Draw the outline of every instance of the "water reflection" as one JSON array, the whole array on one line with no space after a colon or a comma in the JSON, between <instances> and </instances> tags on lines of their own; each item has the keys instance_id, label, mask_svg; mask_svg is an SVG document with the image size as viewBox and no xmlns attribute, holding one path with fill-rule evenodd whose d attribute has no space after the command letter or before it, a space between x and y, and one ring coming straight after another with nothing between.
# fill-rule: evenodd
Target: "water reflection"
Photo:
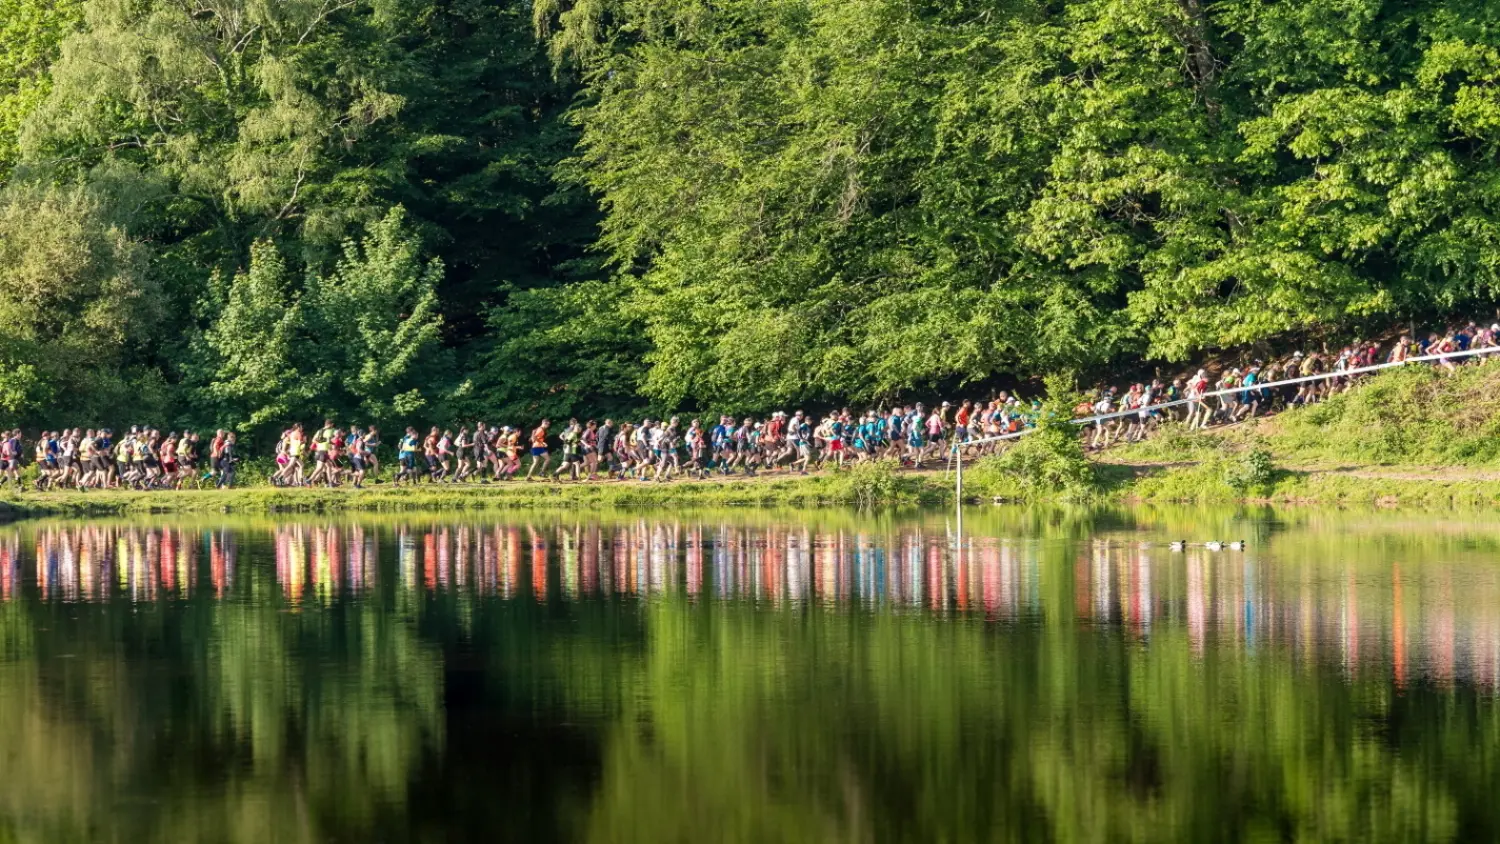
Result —
<instances>
[{"instance_id":1,"label":"water reflection","mask_svg":"<svg viewBox=\"0 0 1500 844\"><path fill-rule=\"evenodd\" d=\"M1157 625L1184 629L1197 656L1209 645L1243 648L1282 646L1305 661L1331 657L1349 673L1386 672L1399 687L1421 677L1444 684L1460 680L1495 689L1500 682L1500 569L1476 562L1427 565L1348 558L1329 563L1269 549L1216 553L1197 546L1180 553L1130 536L1104 536L1073 544L1071 606L1046 607L1044 555L1058 556L1038 538L963 537L919 523L882 531L832 530L808 526L753 526L639 519L617 523L563 522L383 526L358 523L286 524L271 528L275 582L287 603L353 601L374 588L381 575L381 535L394 535L395 589L537 601L682 596L780 608L802 604L979 616L991 622L1037 623L1050 613L1094 625L1116 625L1147 641ZM201 589L221 600L250 585L236 580L239 543L254 530L83 524L47 526L34 532L34 555L21 554L21 528L0 535L0 596L9 601L22 595L29 577L47 601L181 600Z\"/></svg>"},{"instance_id":2,"label":"water reflection","mask_svg":"<svg viewBox=\"0 0 1500 844\"><path fill-rule=\"evenodd\" d=\"M0 759L0 826L12 840L326 841L482 839L632 841L709 840L1490 840L1500 835L1500 770L1486 762L1500 746L1500 531L1490 525L1368 524L1332 516L1241 525L1257 537L1245 553L1167 547L1198 515L1089 518L974 516L962 537L945 518L546 517L476 520L307 520L284 523L53 523L0 528Z\"/></svg>"}]
</instances>

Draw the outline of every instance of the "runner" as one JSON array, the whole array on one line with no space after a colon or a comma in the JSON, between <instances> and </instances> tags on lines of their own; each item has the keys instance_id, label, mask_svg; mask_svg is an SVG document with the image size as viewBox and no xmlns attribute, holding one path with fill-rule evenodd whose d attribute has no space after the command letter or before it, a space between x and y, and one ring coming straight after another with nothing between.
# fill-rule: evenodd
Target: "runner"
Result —
<instances>
[{"instance_id":1,"label":"runner","mask_svg":"<svg viewBox=\"0 0 1500 844\"><path fill-rule=\"evenodd\" d=\"M547 446L547 438L550 421L544 418L539 426L532 431L530 438L530 449L531 459L525 479L527 482L531 481L535 472L540 464L542 474L541 479L545 480L547 470L551 462L551 456Z\"/></svg>"},{"instance_id":2,"label":"runner","mask_svg":"<svg viewBox=\"0 0 1500 844\"><path fill-rule=\"evenodd\" d=\"M440 437L440 430L434 426L430 430L427 436L421 441L421 452L425 466L425 478L428 483L432 483L439 479L438 446L438 441Z\"/></svg>"},{"instance_id":3,"label":"runner","mask_svg":"<svg viewBox=\"0 0 1500 844\"><path fill-rule=\"evenodd\" d=\"M398 446L398 469L393 484L399 488L403 480L413 485L417 482L416 467L416 456L421 445L415 428L408 426Z\"/></svg>"},{"instance_id":4,"label":"runner","mask_svg":"<svg viewBox=\"0 0 1500 844\"><path fill-rule=\"evenodd\" d=\"M232 432L221 432L225 434L222 440L218 442L217 453L215 468L218 477L216 487L220 489L227 489L233 487L237 461L236 450L236 435Z\"/></svg>"},{"instance_id":5,"label":"runner","mask_svg":"<svg viewBox=\"0 0 1500 844\"><path fill-rule=\"evenodd\" d=\"M361 490L368 469L369 449L364 433L360 432L357 426L353 426L346 441L350 464L350 475L353 488Z\"/></svg>"},{"instance_id":6,"label":"runner","mask_svg":"<svg viewBox=\"0 0 1500 844\"><path fill-rule=\"evenodd\" d=\"M576 481L580 478L578 472L581 462L581 446L582 430L577 419L572 418L559 436L562 447L562 460L554 475L554 480L560 480L564 473L569 474L571 480Z\"/></svg>"},{"instance_id":7,"label":"runner","mask_svg":"<svg viewBox=\"0 0 1500 844\"><path fill-rule=\"evenodd\" d=\"M595 480L600 458L600 431L596 420L589 419L581 436L585 480L590 481Z\"/></svg>"},{"instance_id":8,"label":"runner","mask_svg":"<svg viewBox=\"0 0 1500 844\"><path fill-rule=\"evenodd\" d=\"M454 454L453 447L453 438L450 430L444 429L438 438L435 447L438 464L438 470L436 478L437 482L451 482L451 467Z\"/></svg>"}]
</instances>

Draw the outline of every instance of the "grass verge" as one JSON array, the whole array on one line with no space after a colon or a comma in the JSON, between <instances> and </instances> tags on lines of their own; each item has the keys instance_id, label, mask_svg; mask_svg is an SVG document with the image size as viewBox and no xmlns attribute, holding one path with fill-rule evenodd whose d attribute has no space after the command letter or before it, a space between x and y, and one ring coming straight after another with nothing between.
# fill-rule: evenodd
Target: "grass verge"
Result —
<instances>
[{"instance_id":1,"label":"grass verge","mask_svg":"<svg viewBox=\"0 0 1500 844\"><path fill-rule=\"evenodd\" d=\"M840 473L798 477L649 484L616 482L592 484L510 483L485 485L400 488L383 485L362 489L282 489L270 487L174 492L95 491L85 492L31 492L0 497L0 508L11 517L67 516L94 517L160 513L222 512L249 513L366 511L385 512L568 508L587 509L692 506L808 507L820 506L903 506L951 501L951 490L939 475L903 472L888 464L871 464Z\"/></svg>"},{"instance_id":2,"label":"grass verge","mask_svg":"<svg viewBox=\"0 0 1500 844\"><path fill-rule=\"evenodd\" d=\"M1500 505L1500 364L1461 367L1451 375L1433 367L1414 367L1382 373L1322 403L1221 430L1194 432L1170 425L1145 442L1110 451L1099 470L1109 497L1130 500L1189 502L1262 501L1288 503L1485 507Z\"/></svg>"}]
</instances>

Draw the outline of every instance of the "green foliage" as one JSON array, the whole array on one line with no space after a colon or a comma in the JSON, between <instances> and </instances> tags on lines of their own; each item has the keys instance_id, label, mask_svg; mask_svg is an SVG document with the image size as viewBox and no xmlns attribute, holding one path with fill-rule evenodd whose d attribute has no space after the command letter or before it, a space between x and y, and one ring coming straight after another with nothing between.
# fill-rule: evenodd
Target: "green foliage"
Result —
<instances>
[{"instance_id":1,"label":"green foliage","mask_svg":"<svg viewBox=\"0 0 1500 844\"><path fill-rule=\"evenodd\" d=\"M42 186L83 184L105 198L124 234L142 244L171 331L136 335L132 345L143 367L174 397L189 420L224 419L236 402L269 413L291 401L300 413L326 408L370 418L416 411L441 418L460 407L446 395L454 362L474 363L490 348L485 317L505 310L508 294L591 277L596 264L584 258L596 215L583 191L557 188L551 170L572 146L574 134L559 118L574 94L566 78L557 78L532 35L527 4L419 0L413 3L227 0L199 8L165 0L43 3L0 1L0 179L16 164L16 177ZM217 377L219 407L200 407L203 376L220 364L206 337L230 301L222 279L278 272L285 302L302 304L303 333L328 329L311 355L294 347L296 383L259 385L263 402L230 383L259 376L250 371ZM254 270L260 241L275 243L281 267ZM108 399L135 388L102 370ZM392 208L404 208L409 217L393 240Z\"/></svg>"},{"instance_id":2,"label":"green foliage","mask_svg":"<svg viewBox=\"0 0 1500 844\"><path fill-rule=\"evenodd\" d=\"M446 386L445 356L439 345L441 325L436 290L443 272L440 260L423 260L418 240L405 228L403 211L394 208L361 242L346 241L343 258L328 277L310 276L304 294L293 293L284 257L273 243L264 240L253 246L250 270L235 276L221 305L210 305L220 316L205 333L198 357L210 363L199 375L219 424L254 433L304 413L329 413L389 424L424 408L436 390Z\"/></svg>"},{"instance_id":3,"label":"green foliage","mask_svg":"<svg viewBox=\"0 0 1500 844\"><path fill-rule=\"evenodd\" d=\"M81 17L81 3L76 0L0 0L0 181L8 176L18 157L17 141L22 123L46 95L50 87L50 66L57 56L59 42Z\"/></svg>"},{"instance_id":4,"label":"green foliage","mask_svg":"<svg viewBox=\"0 0 1500 844\"><path fill-rule=\"evenodd\" d=\"M1275 477L1275 469L1271 453L1263 447L1256 447L1244 451L1228 462L1224 474L1224 483L1242 496L1269 488Z\"/></svg>"},{"instance_id":5,"label":"green foliage","mask_svg":"<svg viewBox=\"0 0 1500 844\"><path fill-rule=\"evenodd\" d=\"M1009 445L997 455L981 459L966 476L966 490L980 496L991 496L1016 500L1067 500L1088 499L1098 490L1095 470L1085 454L1076 436L1060 428L1042 429Z\"/></svg>"},{"instance_id":6,"label":"green foliage","mask_svg":"<svg viewBox=\"0 0 1500 844\"><path fill-rule=\"evenodd\" d=\"M398 207L372 227L363 242L346 241L343 256L330 276L311 279L306 299L311 330L306 356L317 364L318 399L330 411L388 422L425 409L448 377L439 345L442 317L438 311L437 290L444 273L440 259L422 260L420 242L404 225L404 212Z\"/></svg>"},{"instance_id":7,"label":"green foliage","mask_svg":"<svg viewBox=\"0 0 1500 844\"><path fill-rule=\"evenodd\" d=\"M458 404L470 415L483 419L544 418L556 419L588 414L615 415L640 408L639 393L645 370L642 359L650 347L643 341L639 325L622 307L630 295L621 286L602 282L586 281L563 286L512 292L504 306L488 313L489 346L477 357L472 390Z\"/></svg>"},{"instance_id":8,"label":"green foliage","mask_svg":"<svg viewBox=\"0 0 1500 844\"><path fill-rule=\"evenodd\" d=\"M159 319L131 335L124 358L83 368L76 405L202 417L230 411L192 407L219 361L200 352L229 300L221 280L254 273L255 243L275 243L286 303L301 303L304 331L323 335L313 354L294 350L293 406L373 417L616 414L644 406L757 412L792 403L857 403L1148 358L1169 359L1282 334L1424 317L1493 302L1499 294L1500 11L1472 2L1105 0L968 4L922 0L461 0L219 0L201 7L165 0L0 0L0 175L23 193L78 190L96 206L68 225L114 231L149 278ZM0 404L19 413L59 394L49 360L10 357ZM378 320L364 289L399 291ZM397 240L386 234L394 207L408 215ZM269 411L275 401L246 398L239 406Z\"/></svg>"},{"instance_id":9,"label":"green foliage","mask_svg":"<svg viewBox=\"0 0 1500 844\"><path fill-rule=\"evenodd\" d=\"M980 460L966 478L966 494L1024 500L1074 500L1087 499L1097 494L1100 487L1096 469L1085 453L1075 425L1068 421L1078 397L1070 378L1054 376L1047 380L1048 394L1038 418L1035 431L1008 444L996 455Z\"/></svg>"},{"instance_id":10,"label":"green foliage","mask_svg":"<svg viewBox=\"0 0 1500 844\"><path fill-rule=\"evenodd\" d=\"M83 189L12 184L0 193L0 412L9 423L57 425L63 420L101 419L123 411L152 409L161 392L151 386L151 374L139 370L138 342L155 330L163 313L142 246L109 220L107 209Z\"/></svg>"},{"instance_id":11,"label":"green foliage","mask_svg":"<svg viewBox=\"0 0 1500 844\"><path fill-rule=\"evenodd\" d=\"M653 350L644 389L658 399L751 406L830 397L867 398L1006 373L1035 374L1137 354L1178 359L1203 348L1251 342L1290 330L1445 309L1492 299L1497 291L1494 126L1500 125L1500 44L1494 8L1483 4L1267 3L1262 0L972 4L878 0L680 0L554 0L536 4L536 20L560 61L583 70L589 97L576 114L584 139L571 175L601 195L606 213L602 243L629 280Z\"/></svg>"},{"instance_id":12,"label":"green foliage","mask_svg":"<svg viewBox=\"0 0 1500 844\"><path fill-rule=\"evenodd\" d=\"M299 370L298 355L304 350L300 335L303 325L302 305L290 294L285 262L276 247L268 241L260 241L252 248L250 270L234 276L217 319L205 334L198 358L212 363L210 369L200 375L207 381L202 394L216 414L216 421L249 432L286 418L315 394Z\"/></svg>"}]
</instances>

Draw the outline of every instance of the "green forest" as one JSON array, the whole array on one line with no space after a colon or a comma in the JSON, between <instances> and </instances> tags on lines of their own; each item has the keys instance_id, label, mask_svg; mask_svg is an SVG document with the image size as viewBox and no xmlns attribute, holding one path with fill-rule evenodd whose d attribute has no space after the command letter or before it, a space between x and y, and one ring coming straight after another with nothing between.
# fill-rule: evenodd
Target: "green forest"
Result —
<instances>
[{"instance_id":1,"label":"green forest","mask_svg":"<svg viewBox=\"0 0 1500 844\"><path fill-rule=\"evenodd\" d=\"M23 0L0 1L0 423L39 426L147 421L263 432L288 419L330 414L359 423L506 421L647 409L761 411L792 403L868 402L1153 361L1180 361L1207 350L1491 307L1500 284L1500 8L1478 0L1079 0Z\"/></svg>"}]
</instances>

